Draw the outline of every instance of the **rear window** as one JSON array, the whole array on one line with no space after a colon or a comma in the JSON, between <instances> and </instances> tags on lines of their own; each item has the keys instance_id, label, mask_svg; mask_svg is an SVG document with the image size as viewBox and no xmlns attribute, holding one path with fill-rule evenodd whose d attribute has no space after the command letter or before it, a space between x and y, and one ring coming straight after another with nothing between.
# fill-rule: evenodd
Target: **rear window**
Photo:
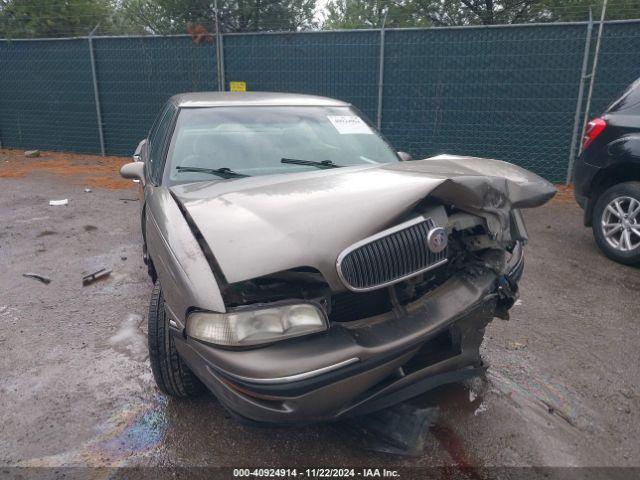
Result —
<instances>
[{"instance_id":1,"label":"rear window","mask_svg":"<svg viewBox=\"0 0 640 480\"><path fill-rule=\"evenodd\" d=\"M622 110L628 109L637 105L640 104L640 79L638 79L629 86L625 91L621 97L611 104L607 111L608 112L614 112Z\"/></svg>"}]
</instances>

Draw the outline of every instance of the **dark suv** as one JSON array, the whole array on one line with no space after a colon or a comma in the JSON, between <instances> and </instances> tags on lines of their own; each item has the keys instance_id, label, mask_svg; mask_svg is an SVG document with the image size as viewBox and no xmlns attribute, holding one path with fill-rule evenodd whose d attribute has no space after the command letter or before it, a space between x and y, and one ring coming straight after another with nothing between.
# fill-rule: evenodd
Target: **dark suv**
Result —
<instances>
[{"instance_id":1,"label":"dark suv","mask_svg":"<svg viewBox=\"0 0 640 480\"><path fill-rule=\"evenodd\" d=\"M603 115L589 122L582 143L582 152L575 166L574 175L575 196L578 203L584 210L584 225L592 227L596 242L603 252L610 258L621 263L632 265L640 264L640 79L638 79L607 109Z\"/></svg>"}]
</instances>

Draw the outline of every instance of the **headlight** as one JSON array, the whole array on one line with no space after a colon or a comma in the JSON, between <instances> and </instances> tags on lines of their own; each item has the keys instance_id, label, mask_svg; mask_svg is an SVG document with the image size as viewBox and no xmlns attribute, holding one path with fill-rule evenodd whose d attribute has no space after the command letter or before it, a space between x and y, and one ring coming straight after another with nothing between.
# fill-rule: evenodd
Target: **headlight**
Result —
<instances>
[{"instance_id":1,"label":"headlight","mask_svg":"<svg viewBox=\"0 0 640 480\"><path fill-rule=\"evenodd\" d=\"M186 331L188 336L207 342L223 346L247 346L268 343L326 330L327 324L324 313L320 308L310 303L282 304L277 306L238 310L225 313L195 312L188 316Z\"/></svg>"}]
</instances>

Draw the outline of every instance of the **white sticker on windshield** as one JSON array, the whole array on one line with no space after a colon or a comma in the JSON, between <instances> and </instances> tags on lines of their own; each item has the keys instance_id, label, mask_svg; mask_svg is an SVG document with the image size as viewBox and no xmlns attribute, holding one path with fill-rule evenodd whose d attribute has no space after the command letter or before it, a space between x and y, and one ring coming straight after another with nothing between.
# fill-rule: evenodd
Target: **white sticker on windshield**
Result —
<instances>
[{"instance_id":1,"label":"white sticker on windshield","mask_svg":"<svg viewBox=\"0 0 640 480\"><path fill-rule=\"evenodd\" d=\"M370 128L360 117L353 115L345 115L343 116L333 115L326 116L340 134L373 134L373 132Z\"/></svg>"}]
</instances>

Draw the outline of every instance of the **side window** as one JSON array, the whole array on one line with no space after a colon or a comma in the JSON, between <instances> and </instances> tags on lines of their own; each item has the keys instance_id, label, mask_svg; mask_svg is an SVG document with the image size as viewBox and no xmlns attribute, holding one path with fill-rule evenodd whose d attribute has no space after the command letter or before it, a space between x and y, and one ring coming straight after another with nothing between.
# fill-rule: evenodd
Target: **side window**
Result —
<instances>
[{"instance_id":1,"label":"side window","mask_svg":"<svg viewBox=\"0 0 640 480\"><path fill-rule=\"evenodd\" d=\"M168 131L172 124L174 118L175 108L172 104L168 104L161 113L150 133L148 149L148 165L149 176L156 184L161 175L163 156L167 139Z\"/></svg>"}]
</instances>

